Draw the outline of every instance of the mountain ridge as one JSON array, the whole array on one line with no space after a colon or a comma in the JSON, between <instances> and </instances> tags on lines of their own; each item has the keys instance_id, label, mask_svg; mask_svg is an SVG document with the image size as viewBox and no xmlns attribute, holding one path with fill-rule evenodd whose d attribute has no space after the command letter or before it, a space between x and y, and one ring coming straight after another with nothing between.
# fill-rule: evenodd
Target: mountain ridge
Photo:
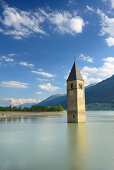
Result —
<instances>
[{"instance_id":1,"label":"mountain ridge","mask_svg":"<svg viewBox=\"0 0 114 170\"><path fill-rule=\"evenodd\" d=\"M114 74L113 76L96 84L90 85L86 87L85 88L85 102L86 104L101 103L114 103ZM65 108L66 110L67 106L67 95L65 94L61 94L57 95L53 95L42 101L43 102L38 103L38 105L45 105L49 106L54 105L59 105L59 104Z\"/></svg>"},{"instance_id":2,"label":"mountain ridge","mask_svg":"<svg viewBox=\"0 0 114 170\"><path fill-rule=\"evenodd\" d=\"M86 105L96 104L100 103L101 104L106 103L113 104L114 102L114 75L112 76L111 77L96 84L88 85L90 86L85 87L85 101ZM44 105L48 106L61 105L65 110L67 107L67 94L56 94L51 96L50 96L44 100L37 104L38 105ZM28 103L26 104L20 105L23 107L28 106L32 106L33 104Z\"/></svg>"}]
</instances>

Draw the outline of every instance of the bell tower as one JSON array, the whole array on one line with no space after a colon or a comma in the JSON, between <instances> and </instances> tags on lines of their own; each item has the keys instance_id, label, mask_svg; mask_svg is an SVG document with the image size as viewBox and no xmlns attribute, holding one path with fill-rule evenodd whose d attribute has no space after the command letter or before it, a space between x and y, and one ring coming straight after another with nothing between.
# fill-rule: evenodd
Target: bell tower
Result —
<instances>
[{"instance_id":1,"label":"bell tower","mask_svg":"<svg viewBox=\"0 0 114 170\"><path fill-rule=\"evenodd\" d=\"M85 107L85 96L84 81L77 65L75 61L74 63L68 78L67 81L67 122L69 123L73 123L86 122Z\"/></svg>"}]
</instances>

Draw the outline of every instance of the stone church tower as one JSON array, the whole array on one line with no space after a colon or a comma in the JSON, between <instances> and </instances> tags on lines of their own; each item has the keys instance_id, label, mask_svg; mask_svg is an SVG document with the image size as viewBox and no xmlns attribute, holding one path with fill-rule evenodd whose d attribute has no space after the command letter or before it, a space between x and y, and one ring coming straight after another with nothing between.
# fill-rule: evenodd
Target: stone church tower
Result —
<instances>
[{"instance_id":1,"label":"stone church tower","mask_svg":"<svg viewBox=\"0 0 114 170\"><path fill-rule=\"evenodd\" d=\"M74 63L68 78L67 81L67 122L69 123L73 123L86 122L85 107L85 94L84 85L84 81L77 65L75 61Z\"/></svg>"}]
</instances>

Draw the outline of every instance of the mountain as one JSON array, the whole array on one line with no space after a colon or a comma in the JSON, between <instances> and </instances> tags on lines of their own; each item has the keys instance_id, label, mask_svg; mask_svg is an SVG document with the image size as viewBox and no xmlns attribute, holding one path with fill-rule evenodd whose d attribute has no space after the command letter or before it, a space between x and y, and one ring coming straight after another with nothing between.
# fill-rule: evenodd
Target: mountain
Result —
<instances>
[{"instance_id":1,"label":"mountain","mask_svg":"<svg viewBox=\"0 0 114 170\"><path fill-rule=\"evenodd\" d=\"M114 105L114 74L113 76L99 83L90 85L86 87L85 88L85 96L86 106L89 106L89 109L91 105L93 107L91 108L96 108L96 106L97 104L97 107L101 107L98 105L100 104L102 105L101 109L105 107L107 108L107 105L104 106L103 104L106 103L108 104L108 108L112 105L110 104ZM67 109L67 95L65 94L56 94L51 96L39 103L36 105L47 105L45 106L59 105L63 106L63 108ZM21 105L23 109L24 106L25 107L30 107L35 104L33 103L28 103ZM94 105L92 104L96 104L96 105ZM114 107L113 105L112 107Z\"/></svg>"},{"instance_id":2,"label":"mountain","mask_svg":"<svg viewBox=\"0 0 114 170\"><path fill-rule=\"evenodd\" d=\"M49 97L43 101L37 104L39 105L43 105L50 106L55 105L57 105L55 106L60 105L64 108L66 108L67 98L66 94L55 94L57 95L53 95Z\"/></svg>"},{"instance_id":3,"label":"mountain","mask_svg":"<svg viewBox=\"0 0 114 170\"><path fill-rule=\"evenodd\" d=\"M85 86L85 89L89 87L95 86L97 84L95 83L93 84L91 84L87 86Z\"/></svg>"},{"instance_id":4,"label":"mountain","mask_svg":"<svg viewBox=\"0 0 114 170\"><path fill-rule=\"evenodd\" d=\"M114 102L114 74L113 76L99 83L91 85L85 88L85 98L86 104L99 103L108 103L113 104ZM45 100L37 104L40 105L45 105L49 106L54 105L59 105L63 106L63 108L67 109L67 98L66 94L62 95L64 94L56 94L58 95L53 95L49 97Z\"/></svg>"},{"instance_id":5,"label":"mountain","mask_svg":"<svg viewBox=\"0 0 114 170\"><path fill-rule=\"evenodd\" d=\"M93 103L114 103L114 74L113 76L107 79L102 81L103 82L98 83L95 85L91 87L86 88L85 91L86 93L85 94L86 104Z\"/></svg>"},{"instance_id":6,"label":"mountain","mask_svg":"<svg viewBox=\"0 0 114 170\"><path fill-rule=\"evenodd\" d=\"M16 106L19 107L21 106L22 108L27 107L29 108L33 106L31 105L35 105L35 103L26 103Z\"/></svg>"}]
</instances>

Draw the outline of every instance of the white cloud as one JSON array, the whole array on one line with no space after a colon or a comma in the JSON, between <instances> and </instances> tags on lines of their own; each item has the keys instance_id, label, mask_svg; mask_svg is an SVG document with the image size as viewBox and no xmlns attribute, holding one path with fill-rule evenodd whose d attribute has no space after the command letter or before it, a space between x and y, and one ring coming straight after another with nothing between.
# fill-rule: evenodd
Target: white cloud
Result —
<instances>
[{"instance_id":1,"label":"white cloud","mask_svg":"<svg viewBox=\"0 0 114 170\"><path fill-rule=\"evenodd\" d=\"M53 84L47 83L45 84L43 84L39 85L39 88L44 90L51 91L49 92L54 91L55 91L61 88L51 85Z\"/></svg>"},{"instance_id":2,"label":"white cloud","mask_svg":"<svg viewBox=\"0 0 114 170\"><path fill-rule=\"evenodd\" d=\"M83 77L85 81L85 85L87 85L99 82L113 75L114 73L114 57L110 57L103 59L104 63L102 67L97 67L99 68L93 67L84 66L81 71Z\"/></svg>"},{"instance_id":3,"label":"white cloud","mask_svg":"<svg viewBox=\"0 0 114 170\"><path fill-rule=\"evenodd\" d=\"M91 7L87 5L86 7L88 11L94 12L94 9Z\"/></svg>"},{"instance_id":4,"label":"white cloud","mask_svg":"<svg viewBox=\"0 0 114 170\"><path fill-rule=\"evenodd\" d=\"M114 0L110 0L111 4L111 7L114 8Z\"/></svg>"},{"instance_id":5,"label":"white cloud","mask_svg":"<svg viewBox=\"0 0 114 170\"><path fill-rule=\"evenodd\" d=\"M54 24L55 26L56 24L56 31L57 31L62 34L68 33L69 34L74 35L78 33L81 33L84 25L85 25L85 24L82 18L78 16L74 16L70 13L65 11L61 12L58 12L52 13L49 17L50 22Z\"/></svg>"},{"instance_id":6,"label":"white cloud","mask_svg":"<svg viewBox=\"0 0 114 170\"><path fill-rule=\"evenodd\" d=\"M93 63L93 58L88 56L83 55L85 54L80 54L79 58L84 61L90 62Z\"/></svg>"},{"instance_id":7,"label":"white cloud","mask_svg":"<svg viewBox=\"0 0 114 170\"><path fill-rule=\"evenodd\" d=\"M28 88L28 83L23 83L15 81L3 81L0 83L0 87L5 87L18 88Z\"/></svg>"},{"instance_id":8,"label":"white cloud","mask_svg":"<svg viewBox=\"0 0 114 170\"><path fill-rule=\"evenodd\" d=\"M30 71L33 73L47 77L55 77L55 75L49 73L36 71Z\"/></svg>"},{"instance_id":9,"label":"white cloud","mask_svg":"<svg viewBox=\"0 0 114 170\"><path fill-rule=\"evenodd\" d=\"M106 58L102 60L110 63L113 63L114 65L114 57L110 57Z\"/></svg>"},{"instance_id":10,"label":"white cloud","mask_svg":"<svg viewBox=\"0 0 114 170\"><path fill-rule=\"evenodd\" d=\"M43 82L48 81L50 80L46 79L37 78L37 80L40 80L38 81L42 82L45 81Z\"/></svg>"},{"instance_id":11,"label":"white cloud","mask_svg":"<svg viewBox=\"0 0 114 170\"><path fill-rule=\"evenodd\" d=\"M68 6L75 5L75 0L68 0L68 5L67 3Z\"/></svg>"},{"instance_id":12,"label":"white cloud","mask_svg":"<svg viewBox=\"0 0 114 170\"><path fill-rule=\"evenodd\" d=\"M104 40L107 42L108 46L114 46L114 36L113 38L111 37L107 38Z\"/></svg>"},{"instance_id":13,"label":"white cloud","mask_svg":"<svg viewBox=\"0 0 114 170\"><path fill-rule=\"evenodd\" d=\"M0 31L1 33L4 32L3 29L0 28Z\"/></svg>"},{"instance_id":14,"label":"white cloud","mask_svg":"<svg viewBox=\"0 0 114 170\"><path fill-rule=\"evenodd\" d=\"M64 76L64 79L67 80L69 75L65 75L67 76Z\"/></svg>"},{"instance_id":15,"label":"white cloud","mask_svg":"<svg viewBox=\"0 0 114 170\"><path fill-rule=\"evenodd\" d=\"M17 55L13 53L10 53L9 56L12 57Z\"/></svg>"},{"instance_id":16,"label":"white cloud","mask_svg":"<svg viewBox=\"0 0 114 170\"><path fill-rule=\"evenodd\" d=\"M102 81L102 79L95 77L96 73L97 75L98 69L94 67L92 68L93 67L84 66L81 71L83 78L85 82L85 86L89 85L90 84L96 83Z\"/></svg>"},{"instance_id":17,"label":"white cloud","mask_svg":"<svg viewBox=\"0 0 114 170\"><path fill-rule=\"evenodd\" d=\"M114 0L101 0L104 2L109 5L113 10L114 7Z\"/></svg>"},{"instance_id":18,"label":"white cloud","mask_svg":"<svg viewBox=\"0 0 114 170\"><path fill-rule=\"evenodd\" d=\"M44 70L40 68L37 70L42 71Z\"/></svg>"},{"instance_id":19,"label":"white cloud","mask_svg":"<svg viewBox=\"0 0 114 170\"><path fill-rule=\"evenodd\" d=\"M2 55L1 60L8 62L13 62L14 60L15 59L9 58L5 57L7 56L3 56Z\"/></svg>"},{"instance_id":20,"label":"white cloud","mask_svg":"<svg viewBox=\"0 0 114 170\"><path fill-rule=\"evenodd\" d=\"M3 98L3 100L8 101L10 101L12 106L16 106L21 105L27 103L38 103L41 101L39 100L28 98L29 99L23 98L18 99L12 98Z\"/></svg>"},{"instance_id":21,"label":"white cloud","mask_svg":"<svg viewBox=\"0 0 114 170\"><path fill-rule=\"evenodd\" d=\"M108 46L114 46L114 18L113 17L109 17L105 14L99 9L97 11L98 16L99 14L101 18L101 34L102 36L106 36L107 38L104 40L107 42Z\"/></svg>"},{"instance_id":22,"label":"white cloud","mask_svg":"<svg viewBox=\"0 0 114 170\"><path fill-rule=\"evenodd\" d=\"M48 27L57 31L59 33L63 34L67 33L73 35L78 34L76 33L81 33L85 24L84 20L79 16L78 16L76 11L74 11L71 13L67 11L59 11L55 10L55 11L50 10L49 9L47 13L44 9L37 8L39 9L32 11L25 11L12 7L7 6L9 5L4 4L3 7L3 12L1 17L0 18L0 22L2 25L1 29L0 27L0 32L6 35L10 35L14 38L17 39L21 39L25 37L27 37L35 33L41 34L38 36L41 37L43 36L41 35L47 35L47 34L42 27L43 27L43 23L45 23L46 21L47 27ZM74 0L69 0L69 3L72 4L74 3Z\"/></svg>"},{"instance_id":23,"label":"white cloud","mask_svg":"<svg viewBox=\"0 0 114 170\"><path fill-rule=\"evenodd\" d=\"M0 20L0 21L4 26L4 30L2 32L6 35L11 35L16 39L20 39L24 37L28 37L31 34L36 33L45 34L45 31L43 31L40 25L43 21L44 23L44 17L39 14L41 13L32 12L28 11L30 12L23 11L16 8L9 7L8 5L4 5L3 8L4 8L3 15Z\"/></svg>"},{"instance_id":24,"label":"white cloud","mask_svg":"<svg viewBox=\"0 0 114 170\"><path fill-rule=\"evenodd\" d=\"M32 64L30 64L26 62L21 62L18 64L29 67L34 67L34 65Z\"/></svg>"},{"instance_id":25,"label":"white cloud","mask_svg":"<svg viewBox=\"0 0 114 170\"><path fill-rule=\"evenodd\" d=\"M71 70L69 70L67 74L67 75L64 76L64 79L67 80Z\"/></svg>"},{"instance_id":26,"label":"white cloud","mask_svg":"<svg viewBox=\"0 0 114 170\"><path fill-rule=\"evenodd\" d=\"M43 92L37 92L34 94L39 95L43 94L41 93Z\"/></svg>"},{"instance_id":27,"label":"white cloud","mask_svg":"<svg viewBox=\"0 0 114 170\"><path fill-rule=\"evenodd\" d=\"M0 106L5 107L10 105L12 104L8 101L5 101L4 98L0 98Z\"/></svg>"}]
</instances>

